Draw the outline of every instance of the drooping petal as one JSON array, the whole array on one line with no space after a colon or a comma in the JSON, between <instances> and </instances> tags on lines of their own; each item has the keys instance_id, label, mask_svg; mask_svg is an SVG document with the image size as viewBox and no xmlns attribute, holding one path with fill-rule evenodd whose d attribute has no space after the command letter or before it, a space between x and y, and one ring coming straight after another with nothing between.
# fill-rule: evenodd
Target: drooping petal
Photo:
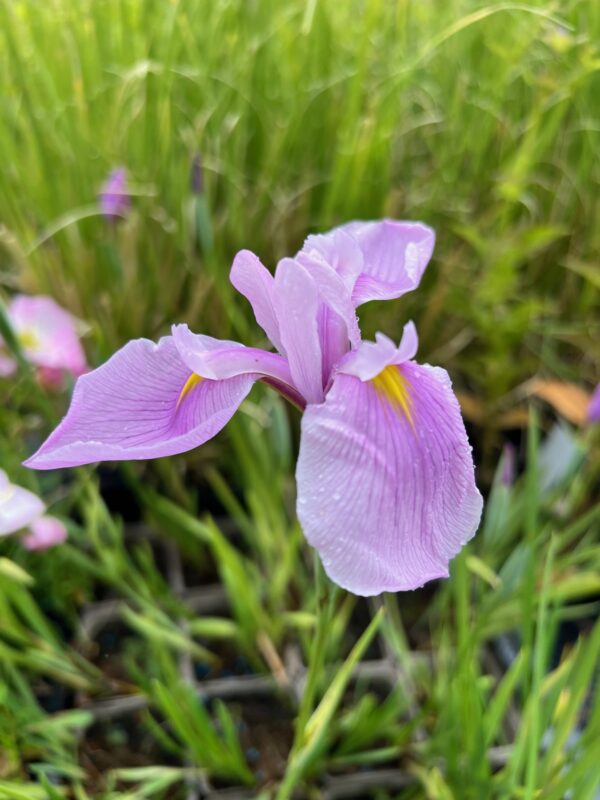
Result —
<instances>
[{"instance_id":1,"label":"drooping petal","mask_svg":"<svg viewBox=\"0 0 600 800\"><path fill-rule=\"evenodd\" d=\"M9 318L16 334L20 341L26 358L34 365L52 370L66 370L77 376L82 374L87 368L85 355L80 342L74 317L49 297L16 295L9 306Z\"/></svg>"},{"instance_id":2,"label":"drooping petal","mask_svg":"<svg viewBox=\"0 0 600 800\"><path fill-rule=\"evenodd\" d=\"M418 338L415 325L411 320L404 327L402 338L398 348L390 338L381 333L376 333L376 343L363 341L358 349L350 352L338 367L338 371L348 374L354 375L364 381L372 380L386 367L393 364L399 365L413 358L416 354L418 347Z\"/></svg>"},{"instance_id":3,"label":"drooping petal","mask_svg":"<svg viewBox=\"0 0 600 800\"><path fill-rule=\"evenodd\" d=\"M246 347L237 342L216 339L204 335L192 333L186 324L173 325L172 335L180 356L192 372L202 377L214 380L221 380L244 374L251 374L264 380L277 388L297 405L303 407L306 403L294 385L288 362L283 356L257 348Z\"/></svg>"},{"instance_id":4,"label":"drooping petal","mask_svg":"<svg viewBox=\"0 0 600 800\"><path fill-rule=\"evenodd\" d=\"M104 460L148 459L181 453L196 447L210 439L224 427L246 396L258 375L246 374L219 381L198 378L181 358L172 337L165 337L157 344L145 339L133 340L117 352L102 366L78 379L68 413L56 429L33 456L25 463L32 468L45 469L73 466Z\"/></svg>"},{"instance_id":5,"label":"drooping petal","mask_svg":"<svg viewBox=\"0 0 600 800\"><path fill-rule=\"evenodd\" d=\"M44 515L33 521L29 526L30 532L22 538L23 545L27 550L34 551L44 550L62 543L67 540L67 531L65 525L58 519L49 515Z\"/></svg>"},{"instance_id":6,"label":"drooping petal","mask_svg":"<svg viewBox=\"0 0 600 800\"><path fill-rule=\"evenodd\" d=\"M358 595L374 595L382 592L415 589L431 579L448 576L448 562L477 531L483 503L474 481L474 466L459 407L445 370L409 363L388 366L374 379L363 381L352 375L338 373L324 403L308 407L302 419L302 436L297 470L299 519L309 542L317 549L330 579Z\"/></svg>"},{"instance_id":7,"label":"drooping petal","mask_svg":"<svg viewBox=\"0 0 600 800\"><path fill-rule=\"evenodd\" d=\"M278 264L275 276L275 289L274 298L276 315L278 320L282 343L285 350L294 384L308 403L320 403L324 396L323 387L322 354L318 323L318 315L320 300L318 289L312 277L303 266L293 259L286 258L281 260Z\"/></svg>"},{"instance_id":8,"label":"drooping petal","mask_svg":"<svg viewBox=\"0 0 600 800\"><path fill-rule=\"evenodd\" d=\"M255 255L251 251L242 250L235 256L230 274L230 280L236 290L246 297L252 306L258 324L263 328L269 339L282 355L286 355L282 344L277 317L274 297L275 289L273 276Z\"/></svg>"},{"instance_id":9,"label":"drooping petal","mask_svg":"<svg viewBox=\"0 0 600 800\"><path fill-rule=\"evenodd\" d=\"M44 512L45 506L43 502L37 495L22 487L12 484L4 471L0 469L0 536L11 534L27 526Z\"/></svg>"}]
</instances>

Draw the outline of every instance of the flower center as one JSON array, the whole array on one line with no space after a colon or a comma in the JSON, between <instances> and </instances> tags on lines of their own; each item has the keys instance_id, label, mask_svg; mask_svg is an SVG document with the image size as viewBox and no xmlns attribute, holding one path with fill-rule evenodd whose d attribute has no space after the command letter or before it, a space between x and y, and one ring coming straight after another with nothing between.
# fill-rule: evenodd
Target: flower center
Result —
<instances>
[{"instance_id":1,"label":"flower center","mask_svg":"<svg viewBox=\"0 0 600 800\"><path fill-rule=\"evenodd\" d=\"M414 430L414 423L412 415L412 403L409 391L409 383L398 367L391 365L384 368L372 381L375 390L389 402L397 413L403 413Z\"/></svg>"},{"instance_id":2,"label":"flower center","mask_svg":"<svg viewBox=\"0 0 600 800\"><path fill-rule=\"evenodd\" d=\"M31 350L36 349L39 345L39 340L37 336L33 330L27 330L27 329L18 333L17 337L20 344L22 348Z\"/></svg>"},{"instance_id":3,"label":"flower center","mask_svg":"<svg viewBox=\"0 0 600 800\"><path fill-rule=\"evenodd\" d=\"M184 399L203 379L201 376L193 373L188 377L179 395L176 405L177 410Z\"/></svg>"}]
</instances>

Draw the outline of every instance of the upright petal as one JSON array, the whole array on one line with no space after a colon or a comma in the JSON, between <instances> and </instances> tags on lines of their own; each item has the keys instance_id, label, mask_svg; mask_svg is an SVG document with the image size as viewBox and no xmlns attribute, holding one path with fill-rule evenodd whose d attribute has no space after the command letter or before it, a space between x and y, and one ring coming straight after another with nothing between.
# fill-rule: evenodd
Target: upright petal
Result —
<instances>
[{"instance_id":1,"label":"upright petal","mask_svg":"<svg viewBox=\"0 0 600 800\"><path fill-rule=\"evenodd\" d=\"M341 586L359 595L370 595L419 587L429 580L448 576L448 562L477 531L483 502L476 487L470 446L448 375L443 369L409 363L391 364L372 379L362 380L354 375L338 373L324 403L308 407L302 419L302 436L297 470L298 494L298 515L308 541L318 550L329 577Z\"/></svg>"},{"instance_id":2,"label":"upright petal","mask_svg":"<svg viewBox=\"0 0 600 800\"><path fill-rule=\"evenodd\" d=\"M348 374L354 375L364 381L372 380L389 365L399 365L413 358L416 354L418 347L418 337L414 323L410 321L404 327L402 338L398 348L389 337L381 333L376 333L376 342L363 341L358 349L351 351L338 366L338 371Z\"/></svg>"},{"instance_id":3,"label":"upright petal","mask_svg":"<svg viewBox=\"0 0 600 800\"><path fill-rule=\"evenodd\" d=\"M361 336L355 309L352 303L351 294L340 275L326 262L319 257L310 257L301 253L294 261L300 264L312 277L321 300L325 304L343 321L346 329L346 348L349 341L353 347L359 347Z\"/></svg>"},{"instance_id":4,"label":"upright petal","mask_svg":"<svg viewBox=\"0 0 600 800\"><path fill-rule=\"evenodd\" d=\"M11 534L27 526L44 512L45 506L41 499L25 488L12 484L4 471L0 469L0 536Z\"/></svg>"},{"instance_id":5,"label":"upright petal","mask_svg":"<svg viewBox=\"0 0 600 800\"><path fill-rule=\"evenodd\" d=\"M281 354L288 357L292 374L298 388L309 402L320 402L335 365L350 348L360 345L360 333L351 291L362 262L362 254L356 242L341 230L330 241L325 237L310 237L302 251L293 259L285 258L279 263L274 278L250 251L241 251L235 258L230 277L234 286L251 301L257 320Z\"/></svg>"},{"instance_id":6,"label":"upright petal","mask_svg":"<svg viewBox=\"0 0 600 800\"><path fill-rule=\"evenodd\" d=\"M319 291L312 277L303 266L293 259L285 258L279 262L275 276L275 309L278 321L282 343L286 352L292 377L295 385L308 403L320 403L324 396L323 388L322 353L318 322L318 314L320 302Z\"/></svg>"},{"instance_id":7,"label":"upright petal","mask_svg":"<svg viewBox=\"0 0 600 800\"><path fill-rule=\"evenodd\" d=\"M32 468L45 469L73 466L104 460L148 459L180 453L201 445L219 432L229 420L246 396L258 375L245 374L223 380L202 379L193 375L189 367L181 358L172 337L165 337L156 344L143 338L129 342L102 366L78 379L67 415L38 451L25 463Z\"/></svg>"},{"instance_id":8,"label":"upright petal","mask_svg":"<svg viewBox=\"0 0 600 800\"><path fill-rule=\"evenodd\" d=\"M298 256L302 253L312 258L317 254L338 273L351 292L358 277L363 270L364 260L362 251L355 238L342 227L338 227L325 234L318 234L308 236Z\"/></svg>"},{"instance_id":9,"label":"upright petal","mask_svg":"<svg viewBox=\"0 0 600 800\"><path fill-rule=\"evenodd\" d=\"M370 300L395 299L416 288L431 257L435 242L435 235L432 229L421 223L413 223L388 220L374 222L353 222L341 228L355 239L363 253L363 270L356 281L353 291L353 297L356 307Z\"/></svg>"},{"instance_id":10,"label":"upright petal","mask_svg":"<svg viewBox=\"0 0 600 800\"><path fill-rule=\"evenodd\" d=\"M433 251L435 235L432 229L421 223L404 222L387 220L348 223L327 233L308 237L301 252L309 254L319 253L335 270L351 289L353 302L355 307L370 300L383 300L397 298L417 287Z\"/></svg>"},{"instance_id":11,"label":"upright petal","mask_svg":"<svg viewBox=\"0 0 600 800\"><path fill-rule=\"evenodd\" d=\"M322 356L322 385L326 388L333 369L351 346L355 348L360 345L361 336L351 291L342 278L316 251L309 255L302 252L293 260L302 266L312 276L320 301L318 305L318 331Z\"/></svg>"},{"instance_id":12,"label":"upright petal","mask_svg":"<svg viewBox=\"0 0 600 800\"><path fill-rule=\"evenodd\" d=\"M230 280L236 290L246 297L252 306L257 322L263 329L274 346L285 356L285 351L282 344L275 307L274 295L275 289L273 276L255 255L251 251L242 250L235 256L230 275Z\"/></svg>"}]
</instances>

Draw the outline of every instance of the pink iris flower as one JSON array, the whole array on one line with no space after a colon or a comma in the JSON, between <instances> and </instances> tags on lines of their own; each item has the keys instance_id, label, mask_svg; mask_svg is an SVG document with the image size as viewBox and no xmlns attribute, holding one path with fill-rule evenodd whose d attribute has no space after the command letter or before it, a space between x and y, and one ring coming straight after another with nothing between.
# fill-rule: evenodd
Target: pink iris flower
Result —
<instances>
[{"instance_id":1,"label":"pink iris flower","mask_svg":"<svg viewBox=\"0 0 600 800\"><path fill-rule=\"evenodd\" d=\"M0 469L0 536L12 534L24 529L28 529L28 533L23 537L23 545L30 550L41 550L64 542L67 537L67 532L63 523L59 520L44 513L46 509L45 505L39 497L25 488L12 484L4 471Z\"/></svg>"},{"instance_id":2,"label":"pink iris flower","mask_svg":"<svg viewBox=\"0 0 600 800\"><path fill-rule=\"evenodd\" d=\"M35 469L59 468L103 460L146 459L181 453L207 441L225 426L258 379L268 383L303 411L297 470L297 513L306 537L318 551L329 578L357 595L370 595L419 587L429 580L448 576L448 562L477 531L483 502L475 484L473 461L460 410L445 370L414 362L418 344L415 326L409 321L398 346L382 333L373 342L362 341L355 309L367 301L397 298L417 287L434 247L434 232L424 224L386 221L349 223L324 235L310 236L297 256L281 260L273 276L250 251L241 251L234 260L230 277L234 287L250 301L257 321L276 349L276 353L192 333L186 325L177 325L157 344L141 338L128 343L101 367L78 379L67 416L26 464Z\"/></svg>"},{"instance_id":3,"label":"pink iris flower","mask_svg":"<svg viewBox=\"0 0 600 800\"><path fill-rule=\"evenodd\" d=\"M65 371L77 376L83 374L87 368L85 356L77 331L75 318L61 307L51 297L16 295L8 305L8 318L15 335L21 346L25 358L38 369L38 374L41 382L49 386L59 384ZM15 360L6 354L0 353L0 375L10 375L16 368Z\"/></svg>"}]
</instances>

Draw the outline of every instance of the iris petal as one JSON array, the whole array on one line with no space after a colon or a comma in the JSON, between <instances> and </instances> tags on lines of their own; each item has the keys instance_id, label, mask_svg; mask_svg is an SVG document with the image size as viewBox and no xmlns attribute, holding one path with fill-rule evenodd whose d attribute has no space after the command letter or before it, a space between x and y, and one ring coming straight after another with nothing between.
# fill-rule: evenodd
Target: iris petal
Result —
<instances>
[{"instance_id":1,"label":"iris petal","mask_svg":"<svg viewBox=\"0 0 600 800\"><path fill-rule=\"evenodd\" d=\"M281 354L286 355L282 344L276 312L274 299L275 289L273 276L262 263L257 256L248 250L242 250L235 256L230 274L230 281L237 290L248 299L252 306L256 320L263 329L272 343Z\"/></svg>"},{"instance_id":2,"label":"iris petal","mask_svg":"<svg viewBox=\"0 0 600 800\"><path fill-rule=\"evenodd\" d=\"M308 403L320 403L323 398L322 348L318 322L320 299L317 285L306 269L295 260L286 258L279 262L275 276L275 307L282 339L294 384Z\"/></svg>"},{"instance_id":3,"label":"iris petal","mask_svg":"<svg viewBox=\"0 0 600 800\"><path fill-rule=\"evenodd\" d=\"M323 386L327 386L332 371L351 346L355 348L360 345L361 336L355 309L352 301L351 292L340 275L315 251L311 256L301 252L295 260L305 268L314 281L320 300L317 313L319 338L321 343L322 359L322 372Z\"/></svg>"},{"instance_id":4,"label":"iris petal","mask_svg":"<svg viewBox=\"0 0 600 800\"><path fill-rule=\"evenodd\" d=\"M357 242L363 254L363 270L356 282L353 291L353 300L357 306L371 300L382 300L395 299L416 288L431 257L435 242L435 235L432 229L423 224L384 220L376 222L356 222L343 226L343 230L351 235Z\"/></svg>"},{"instance_id":5,"label":"iris petal","mask_svg":"<svg viewBox=\"0 0 600 800\"><path fill-rule=\"evenodd\" d=\"M312 258L317 255L333 268L351 292L364 266L364 260L362 251L356 240L342 227L338 227L325 234L317 234L308 236L297 258L302 254Z\"/></svg>"},{"instance_id":6,"label":"iris petal","mask_svg":"<svg viewBox=\"0 0 600 800\"><path fill-rule=\"evenodd\" d=\"M390 338L381 333L376 333L376 342L365 341L361 343L359 348L351 352L338 366L338 371L353 375L364 381L373 379L387 367L392 364L398 365L413 358L416 354L418 347L418 337L414 323L410 321L404 327L402 338L398 348Z\"/></svg>"},{"instance_id":7,"label":"iris petal","mask_svg":"<svg viewBox=\"0 0 600 800\"><path fill-rule=\"evenodd\" d=\"M102 366L78 379L67 415L47 440L26 463L30 468L45 469L73 466L104 460L148 459L181 453L196 447L210 439L224 427L248 393L258 375L244 374L222 380L203 380L190 387L188 383L192 371L181 358L172 337L165 337L157 344L145 339L134 340L126 345Z\"/></svg>"},{"instance_id":8,"label":"iris petal","mask_svg":"<svg viewBox=\"0 0 600 800\"><path fill-rule=\"evenodd\" d=\"M257 348L246 347L240 343L216 339L204 335L192 333L186 324L172 326L172 333L179 355L193 373L199 376L215 380L220 380L244 374L252 374L273 386L298 407L303 408L306 402L295 386L288 362L283 356Z\"/></svg>"},{"instance_id":9,"label":"iris petal","mask_svg":"<svg viewBox=\"0 0 600 800\"><path fill-rule=\"evenodd\" d=\"M431 257L435 241L435 235L432 229L421 223L387 220L363 222L352 222L334 229L328 233L309 237L302 251L309 253L316 251L335 269L352 291L352 298L355 308L370 300L384 300L397 298L416 288Z\"/></svg>"},{"instance_id":10,"label":"iris petal","mask_svg":"<svg viewBox=\"0 0 600 800\"><path fill-rule=\"evenodd\" d=\"M397 378L363 380L353 375L338 373L324 403L308 407L303 417L300 453L297 467L298 515L308 541L318 550L328 575L338 584L360 596L417 588L431 579L448 576L448 562L477 531L483 502L475 484L472 456L460 412L446 371L409 362L384 368L398 372Z\"/></svg>"}]
</instances>

